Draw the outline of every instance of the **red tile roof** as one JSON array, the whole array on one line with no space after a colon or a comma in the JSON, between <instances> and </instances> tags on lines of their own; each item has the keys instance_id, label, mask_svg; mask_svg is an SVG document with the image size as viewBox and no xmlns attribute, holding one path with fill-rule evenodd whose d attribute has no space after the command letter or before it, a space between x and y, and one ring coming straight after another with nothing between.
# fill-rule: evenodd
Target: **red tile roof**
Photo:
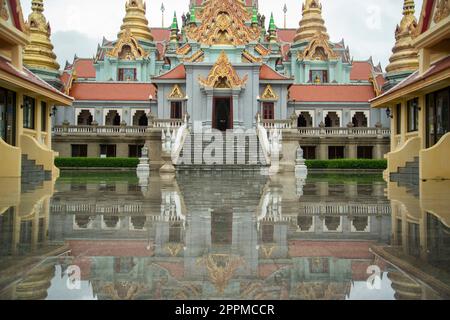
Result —
<instances>
[{"instance_id":1,"label":"red tile roof","mask_svg":"<svg viewBox=\"0 0 450 320\"><path fill-rule=\"evenodd\" d=\"M170 38L170 30L167 28L151 28L151 32L154 38L154 41L159 42L164 41L168 41Z\"/></svg>"},{"instance_id":2,"label":"red tile roof","mask_svg":"<svg viewBox=\"0 0 450 320\"><path fill-rule=\"evenodd\" d=\"M286 42L290 43L294 42L294 38L296 34L297 29L278 29L277 31L278 39L282 42Z\"/></svg>"},{"instance_id":3,"label":"red tile roof","mask_svg":"<svg viewBox=\"0 0 450 320\"><path fill-rule=\"evenodd\" d=\"M352 67L351 73L350 75L350 79L354 81L368 81L372 72L372 65L367 61L354 61Z\"/></svg>"},{"instance_id":4,"label":"red tile roof","mask_svg":"<svg viewBox=\"0 0 450 320\"><path fill-rule=\"evenodd\" d=\"M156 100L156 88L153 84L143 83L116 83L84 82L74 82L69 94L77 100L102 101L148 101L152 95L152 100Z\"/></svg>"},{"instance_id":5,"label":"red tile roof","mask_svg":"<svg viewBox=\"0 0 450 320\"><path fill-rule=\"evenodd\" d=\"M375 97L374 89L372 85L292 85L289 90L290 94L290 101L307 102L367 102Z\"/></svg>"},{"instance_id":6,"label":"red tile roof","mask_svg":"<svg viewBox=\"0 0 450 320\"><path fill-rule=\"evenodd\" d=\"M2 57L0 57L0 70L5 72L16 77L26 81L34 85L36 85L54 94L55 94L64 99L71 99L71 97L65 95L43 80L31 72L31 71L24 67L22 72L18 71L16 68L11 65L9 61Z\"/></svg>"},{"instance_id":7,"label":"red tile roof","mask_svg":"<svg viewBox=\"0 0 450 320\"><path fill-rule=\"evenodd\" d=\"M75 70L78 78L95 78L96 76L96 71L94 67L94 64L93 59L87 59L77 58L74 63L73 70Z\"/></svg>"},{"instance_id":8,"label":"red tile roof","mask_svg":"<svg viewBox=\"0 0 450 320\"><path fill-rule=\"evenodd\" d=\"M186 72L185 68L183 64L181 64L164 74L154 78L155 79L186 79Z\"/></svg>"},{"instance_id":9,"label":"red tile roof","mask_svg":"<svg viewBox=\"0 0 450 320\"><path fill-rule=\"evenodd\" d=\"M292 257L333 257L345 259L371 259L373 256L369 249L371 242L367 241L335 241L331 242L317 241L291 240L288 245L289 247L289 255Z\"/></svg>"},{"instance_id":10,"label":"red tile roof","mask_svg":"<svg viewBox=\"0 0 450 320\"><path fill-rule=\"evenodd\" d=\"M386 81L385 77L381 74L380 74L376 76L375 79L380 89L381 88L382 88L386 82Z\"/></svg>"},{"instance_id":11,"label":"red tile roof","mask_svg":"<svg viewBox=\"0 0 450 320\"><path fill-rule=\"evenodd\" d=\"M260 80L290 80L290 78L288 78L282 75L276 71L272 69L272 68L265 64L263 64L260 69Z\"/></svg>"}]
</instances>

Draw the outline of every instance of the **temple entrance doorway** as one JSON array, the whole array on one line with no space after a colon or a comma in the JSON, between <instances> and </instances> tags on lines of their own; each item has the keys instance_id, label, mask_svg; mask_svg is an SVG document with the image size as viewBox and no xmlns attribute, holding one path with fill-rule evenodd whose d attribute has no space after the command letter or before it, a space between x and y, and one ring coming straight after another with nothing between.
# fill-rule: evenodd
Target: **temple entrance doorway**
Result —
<instances>
[{"instance_id":1,"label":"temple entrance doorway","mask_svg":"<svg viewBox=\"0 0 450 320\"><path fill-rule=\"evenodd\" d=\"M233 118L232 102L231 97L219 97L215 98L214 97L213 112L212 127L221 131L225 131L229 129L233 129L233 125L232 116Z\"/></svg>"}]
</instances>

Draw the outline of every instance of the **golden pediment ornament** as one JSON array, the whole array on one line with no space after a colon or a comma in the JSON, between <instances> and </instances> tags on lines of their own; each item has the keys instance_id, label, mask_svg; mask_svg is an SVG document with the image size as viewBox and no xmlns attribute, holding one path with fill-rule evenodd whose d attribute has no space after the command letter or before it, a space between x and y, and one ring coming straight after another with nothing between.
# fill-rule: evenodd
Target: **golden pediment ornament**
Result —
<instances>
[{"instance_id":1,"label":"golden pediment ornament","mask_svg":"<svg viewBox=\"0 0 450 320\"><path fill-rule=\"evenodd\" d=\"M260 44L259 44L255 46L255 51L262 56L266 56L270 54L271 52L271 50Z\"/></svg>"},{"instance_id":2,"label":"golden pediment ornament","mask_svg":"<svg viewBox=\"0 0 450 320\"><path fill-rule=\"evenodd\" d=\"M108 296L113 300L133 300L141 293L145 290L145 286L129 282L120 282L116 284L108 284L104 286L101 290L101 292Z\"/></svg>"},{"instance_id":3,"label":"golden pediment ornament","mask_svg":"<svg viewBox=\"0 0 450 320\"><path fill-rule=\"evenodd\" d=\"M217 88L240 88L244 87L248 79L248 75L244 76L241 80L236 71L233 67L224 51L223 50L218 59L206 79L199 78L199 82L202 86L206 87Z\"/></svg>"},{"instance_id":4,"label":"golden pediment ornament","mask_svg":"<svg viewBox=\"0 0 450 320\"><path fill-rule=\"evenodd\" d=\"M438 2L436 6L435 12L433 20L436 24L450 15L450 1L448 0L438 0Z\"/></svg>"},{"instance_id":5,"label":"golden pediment ornament","mask_svg":"<svg viewBox=\"0 0 450 320\"><path fill-rule=\"evenodd\" d=\"M182 244L167 244L165 248L168 253L173 257L176 257L180 253L183 248Z\"/></svg>"},{"instance_id":6,"label":"golden pediment ornament","mask_svg":"<svg viewBox=\"0 0 450 320\"><path fill-rule=\"evenodd\" d=\"M262 95L262 100L278 100L279 98L279 97L274 91L271 85L269 85L271 84L267 85Z\"/></svg>"},{"instance_id":7,"label":"golden pediment ornament","mask_svg":"<svg viewBox=\"0 0 450 320\"><path fill-rule=\"evenodd\" d=\"M176 50L176 54L181 55L187 55L192 49L190 45L189 44L185 44L185 45L181 47Z\"/></svg>"},{"instance_id":8,"label":"golden pediment ornament","mask_svg":"<svg viewBox=\"0 0 450 320\"><path fill-rule=\"evenodd\" d=\"M299 52L297 58L299 60L325 61L332 60L337 60L339 57L339 55L333 51L329 44L327 35L319 31L311 40L309 44L303 52Z\"/></svg>"},{"instance_id":9,"label":"golden pediment ornament","mask_svg":"<svg viewBox=\"0 0 450 320\"><path fill-rule=\"evenodd\" d=\"M243 62L256 63L260 63L262 62L262 58L256 57L246 50L243 50L242 54Z\"/></svg>"},{"instance_id":10,"label":"golden pediment ornament","mask_svg":"<svg viewBox=\"0 0 450 320\"><path fill-rule=\"evenodd\" d=\"M209 279L216 289L219 294L223 294L228 286L230 281L233 277L237 269L245 264L245 260L241 257L233 256L225 254L211 254L197 260L197 264L206 266L209 275Z\"/></svg>"},{"instance_id":11,"label":"golden pediment ornament","mask_svg":"<svg viewBox=\"0 0 450 320\"><path fill-rule=\"evenodd\" d=\"M185 97L185 96L180 87L178 84L175 84L171 92L168 97L168 99L173 99L171 100L178 99L184 99Z\"/></svg>"},{"instance_id":12,"label":"golden pediment ornament","mask_svg":"<svg viewBox=\"0 0 450 320\"><path fill-rule=\"evenodd\" d=\"M253 28L245 23L251 19L251 15L246 9L241 1L229 0L210 0L205 3L203 10L197 15L201 23L199 26L191 24L186 33L188 38L206 45L243 45L258 40L260 35L258 28Z\"/></svg>"},{"instance_id":13,"label":"golden pediment ornament","mask_svg":"<svg viewBox=\"0 0 450 320\"><path fill-rule=\"evenodd\" d=\"M202 62L204 59L204 52L203 50L199 50L196 52L190 57L184 59L185 62Z\"/></svg>"},{"instance_id":14,"label":"golden pediment ornament","mask_svg":"<svg viewBox=\"0 0 450 320\"><path fill-rule=\"evenodd\" d=\"M148 53L141 47L137 41L133 36L129 28L127 28L124 33L123 32L112 50L107 53L108 56L117 58L123 60L134 60L140 58L147 57Z\"/></svg>"}]
</instances>

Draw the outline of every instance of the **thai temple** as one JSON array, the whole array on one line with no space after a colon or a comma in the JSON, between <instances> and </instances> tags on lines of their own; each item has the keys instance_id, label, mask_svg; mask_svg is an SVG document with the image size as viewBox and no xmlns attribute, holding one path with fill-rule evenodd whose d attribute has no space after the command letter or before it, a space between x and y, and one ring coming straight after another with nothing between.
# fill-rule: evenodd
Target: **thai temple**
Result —
<instances>
[{"instance_id":1,"label":"thai temple","mask_svg":"<svg viewBox=\"0 0 450 320\"><path fill-rule=\"evenodd\" d=\"M382 92L385 80L381 66L373 63L372 58L362 61L354 61L344 41L331 42L322 13L322 3L318 0L305 0L299 13L299 29L278 28L272 14L267 17L259 11L258 1L225 0L191 1L179 22L175 13L170 28L150 28L146 15L148 2L140 0L126 0L124 18L115 40L102 39L93 58L74 57L73 62L67 62L60 79L64 87L64 93L74 98L73 107L58 108L54 120L54 148L63 157L138 157L144 144L149 148L152 167L156 169L165 163L163 152L178 154L177 159L190 153L186 146L189 141L211 142L211 133L199 138L195 131L204 133L211 129L240 131L251 130L255 132L251 141L259 141L258 156L252 158L250 150L244 148L246 161L243 165L271 165L270 150L274 141L278 142L284 170L293 171L296 150L300 144L307 159L371 158L380 159L389 151L390 121L384 110L370 108L370 101ZM51 46L46 43L45 62L51 63ZM37 5L32 14L42 14L42 7ZM195 163L201 165L206 163L201 159ZM162 140L170 141L161 145Z\"/></svg>"}]
</instances>

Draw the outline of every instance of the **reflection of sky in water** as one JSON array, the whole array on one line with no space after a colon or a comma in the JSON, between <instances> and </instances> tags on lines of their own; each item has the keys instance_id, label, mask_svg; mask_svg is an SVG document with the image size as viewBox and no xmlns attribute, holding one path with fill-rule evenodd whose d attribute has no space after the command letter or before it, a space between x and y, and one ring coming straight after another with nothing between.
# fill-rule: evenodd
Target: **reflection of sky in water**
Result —
<instances>
[{"instance_id":1,"label":"reflection of sky in water","mask_svg":"<svg viewBox=\"0 0 450 320\"><path fill-rule=\"evenodd\" d=\"M381 285L379 289L369 289L365 281L355 281L352 285L351 291L349 297L346 299L351 300L394 300L394 296L395 292L391 286L392 282L388 279L386 271L381 275Z\"/></svg>"},{"instance_id":2,"label":"reflection of sky in water","mask_svg":"<svg viewBox=\"0 0 450 320\"><path fill-rule=\"evenodd\" d=\"M56 265L55 277L51 280L51 286L48 291L47 300L98 300L93 295L92 287L89 281L81 281L80 289L68 290L67 285L68 277L66 273L61 277L62 269L60 265Z\"/></svg>"}]
</instances>

